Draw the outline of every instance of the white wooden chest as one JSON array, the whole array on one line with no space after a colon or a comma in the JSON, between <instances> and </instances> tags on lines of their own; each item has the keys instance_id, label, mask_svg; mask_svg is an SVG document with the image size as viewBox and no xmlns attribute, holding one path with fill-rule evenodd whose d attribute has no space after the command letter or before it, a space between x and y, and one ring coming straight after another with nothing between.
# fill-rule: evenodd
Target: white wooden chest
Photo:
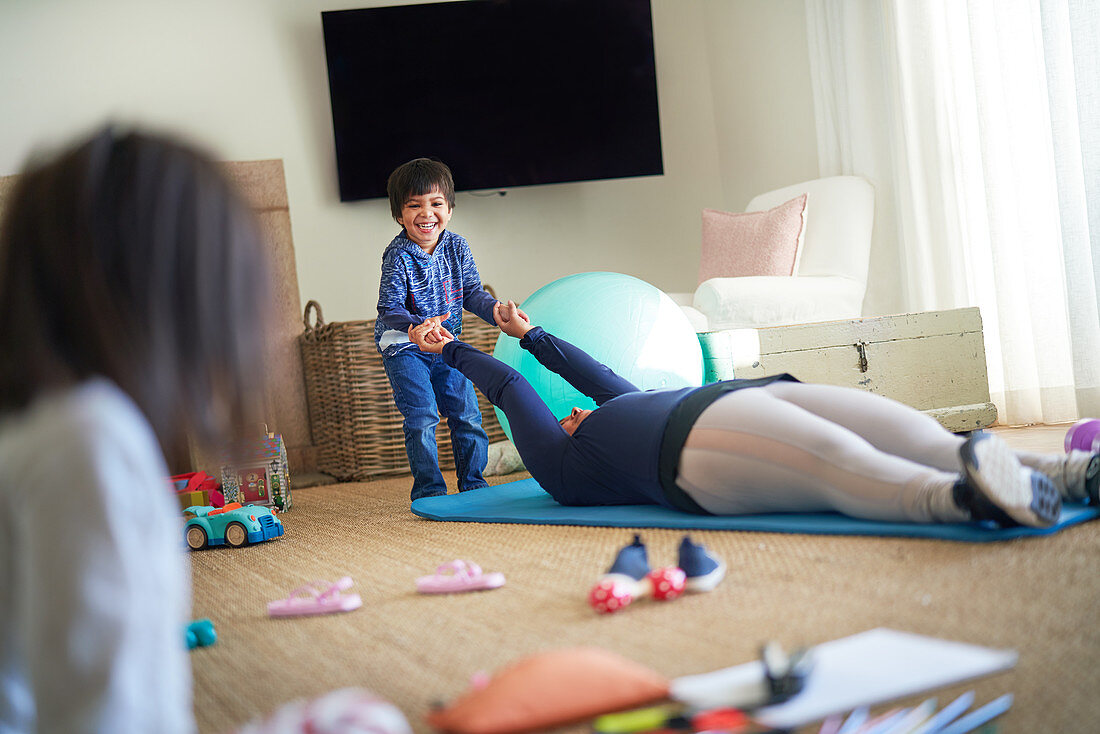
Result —
<instances>
[{"instance_id":1,"label":"white wooden chest","mask_svg":"<svg viewBox=\"0 0 1100 734\"><path fill-rule=\"evenodd\" d=\"M951 310L753 329L740 329L700 333L707 382L735 377L747 378L787 372L804 381L862 388L892 398L926 412L951 431L964 432L986 427L996 422L996 407L990 402L981 318L977 307Z\"/></svg>"}]
</instances>

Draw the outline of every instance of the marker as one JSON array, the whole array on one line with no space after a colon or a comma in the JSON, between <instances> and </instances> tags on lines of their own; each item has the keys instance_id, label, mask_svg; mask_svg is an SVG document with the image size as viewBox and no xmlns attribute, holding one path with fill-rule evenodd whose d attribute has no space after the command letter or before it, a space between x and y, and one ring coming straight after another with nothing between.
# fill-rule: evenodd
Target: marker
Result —
<instances>
[{"instance_id":1,"label":"marker","mask_svg":"<svg viewBox=\"0 0 1100 734\"><path fill-rule=\"evenodd\" d=\"M1007 711L1011 707L1013 700L1012 694L1006 694L965 716L959 719L954 723L940 730L940 734L965 734Z\"/></svg>"},{"instance_id":2,"label":"marker","mask_svg":"<svg viewBox=\"0 0 1100 734\"><path fill-rule=\"evenodd\" d=\"M898 708L888 711L864 725L865 726L858 730L859 734L884 734L892 728L896 722L903 718L909 713L910 709L903 709Z\"/></svg>"},{"instance_id":3,"label":"marker","mask_svg":"<svg viewBox=\"0 0 1100 734\"><path fill-rule=\"evenodd\" d=\"M678 713L673 707L667 706L652 707L602 715L596 718L593 724L593 729L602 734L631 734L635 732L650 731L664 727L669 720Z\"/></svg>"},{"instance_id":4,"label":"marker","mask_svg":"<svg viewBox=\"0 0 1100 734\"><path fill-rule=\"evenodd\" d=\"M850 714L848 718L840 729L836 734L853 734L866 722L869 712L869 708L865 706L854 709Z\"/></svg>"},{"instance_id":5,"label":"marker","mask_svg":"<svg viewBox=\"0 0 1100 734\"><path fill-rule=\"evenodd\" d=\"M936 709L937 702L937 698L929 698L913 709L907 714L899 719L889 728L883 731L883 734L909 734L918 726L928 720L929 717L933 715Z\"/></svg>"},{"instance_id":6,"label":"marker","mask_svg":"<svg viewBox=\"0 0 1100 734\"><path fill-rule=\"evenodd\" d=\"M953 721L970 707L974 699L974 691L972 690L961 695L932 717L924 724L915 729L911 734L934 734Z\"/></svg>"}]
</instances>

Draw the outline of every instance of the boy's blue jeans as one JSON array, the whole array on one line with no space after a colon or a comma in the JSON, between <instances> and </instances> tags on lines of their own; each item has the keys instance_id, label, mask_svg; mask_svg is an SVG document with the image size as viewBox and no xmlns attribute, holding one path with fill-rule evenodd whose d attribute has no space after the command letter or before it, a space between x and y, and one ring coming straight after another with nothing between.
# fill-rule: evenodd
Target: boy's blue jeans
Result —
<instances>
[{"instance_id":1,"label":"boy's blue jeans","mask_svg":"<svg viewBox=\"0 0 1100 734\"><path fill-rule=\"evenodd\" d=\"M482 427L482 419L474 386L464 375L444 363L441 356L423 352L415 348L406 348L391 354L383 354L383 364L393 391L396 406L404 417L403 428L406 451L413 476L412 499L447 494L447 488L438 465L438 452L435 432L441 414L448 419L459 491L487 486L482 474L487 462L488 437Z\"/></svg>"}]
</instances>

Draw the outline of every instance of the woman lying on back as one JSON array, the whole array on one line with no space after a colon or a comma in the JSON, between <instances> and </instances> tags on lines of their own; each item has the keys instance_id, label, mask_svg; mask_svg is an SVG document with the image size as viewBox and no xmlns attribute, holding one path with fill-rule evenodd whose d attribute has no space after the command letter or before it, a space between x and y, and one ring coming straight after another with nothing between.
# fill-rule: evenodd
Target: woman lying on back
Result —
<instances>
[{"instance_id":1,"label":"woman lying on back","mask_svg":"<svg viewBox=\"0 0 1100 734\"><path fill-rule=\"evenodd\" d=\"M946 431L938 422L907 405L858 389L801 383L789 375L714 383L697 388L642 391L578 348L532 324L510 303L498 306L495 316L499 327L539 361L597 403L595 411L576 408L558 420L520 373L428 322L413 333L419 348L441 354L446 363L460 370L507 416L516 448L533 477L558 502L565 505L656 504L695 513L726 514L834 511L865 519L906 522L954 522L991 519L1001 525L1048 526L1058 519L1062 498L1095 501L1100 474L1100 455L1076 452L1064 456L1016 453L992 434L979 433L965 439Z\"/></svg>"}]
</instances>

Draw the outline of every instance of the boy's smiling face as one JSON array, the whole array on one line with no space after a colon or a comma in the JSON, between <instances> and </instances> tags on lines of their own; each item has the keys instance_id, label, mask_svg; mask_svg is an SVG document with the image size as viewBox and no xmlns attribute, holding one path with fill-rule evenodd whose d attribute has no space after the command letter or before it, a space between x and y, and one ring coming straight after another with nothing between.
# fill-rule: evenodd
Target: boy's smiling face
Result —
<instances>
[{"instance_id":1,"label":"boy's smiling face","mask_svg":"<svg viewBox=\"0 0 1100 734\"><path fill-rule=\"evenodd\" d=\"M451 209L444 195L437 188L426 194L409 197L403 204L399 223L403 226L407 237L430 254L437 242L440 234L445 228L451 217Z\"/></svg>"}]
</instances>

